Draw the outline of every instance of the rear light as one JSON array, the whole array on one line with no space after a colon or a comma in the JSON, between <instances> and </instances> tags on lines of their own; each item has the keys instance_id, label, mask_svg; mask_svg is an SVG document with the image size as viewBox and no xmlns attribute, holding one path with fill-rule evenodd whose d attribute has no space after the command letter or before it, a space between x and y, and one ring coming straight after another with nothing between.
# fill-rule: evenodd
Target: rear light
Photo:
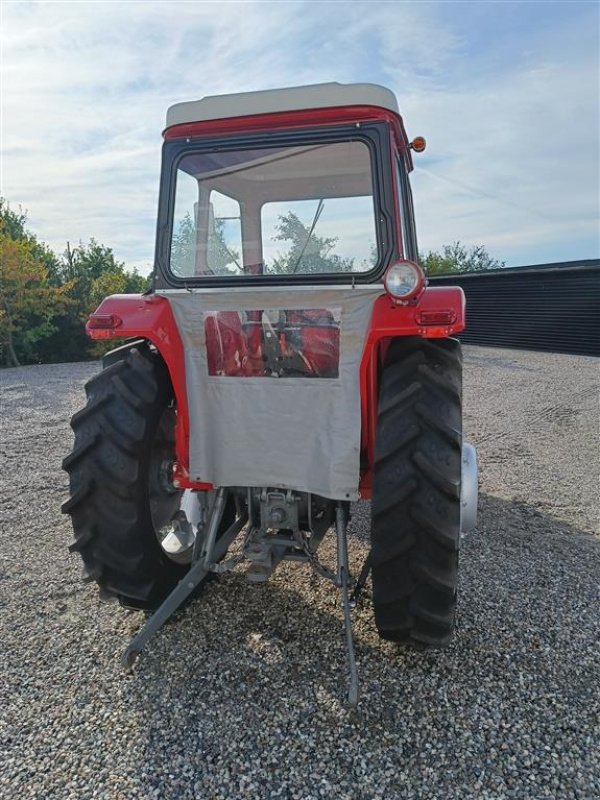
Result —
<instances>
[{"instance_id":1,"label":"rear light","mask_svg":"<svg viewBox=\"0 0 600 800\"><path fill-rule=\"evenodd\" d=\"M406 260L402 260L391 264L386 271L384 279L384 284L386 291L391 297L394 302L401 303L405 303L415 298L423 291L425 284L425 279L424 274L421 269L416 263Z\"/></svg>"},{"instance_id":2,"label":"rear light","mask_svg":"<svg viewBox=\"0 0 600 800\"><path fill-rule=\"evenodd\" d=\"M117 328L122 324L122 320L119 316L110 314L90 314L88 321L88 329L92 330L111 329Z\"/></svg>"},{"instance_id":3,"label":"rear light","mask_svg":"<svg viewBox=\"0 0 600 800\"><path fill-rule=\"evenodd\" d=\"M452 309L445 309L441 310L423 310L416 314L416 320L419 325L427 326L428 325L451 325L455 323L457 317L456 312Z\"/></svg>"},{"instance_id":4,"label":"rear light","mask_svg":"<svg viewBox=\"0 0 600 800\"><path fill-rule=\"evenodd\" d=\"M421 136L416 136L409 145L411 149L418 153L423 152L426 148L426 142L425 138Z\"/></svg>"}]
</instances>

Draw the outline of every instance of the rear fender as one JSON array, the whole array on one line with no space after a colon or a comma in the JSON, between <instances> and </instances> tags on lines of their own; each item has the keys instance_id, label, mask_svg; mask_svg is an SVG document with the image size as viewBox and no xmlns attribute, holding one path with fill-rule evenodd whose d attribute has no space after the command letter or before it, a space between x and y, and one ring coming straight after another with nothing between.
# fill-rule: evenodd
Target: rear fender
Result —
<instances>
[{"instance_id":1,"label":"rear fender","mask_svg":"<svg viewBox=\"0 0 600 800\"><path fill-rule=\"evenodd\" d=\"M113 295L105 299L91 316L86 325L86 332L89 337L95 340L130 338L147 340L155 346L166 364L171 380L177 407L177 417L175 434L176 450L175 481L181 488L212 488L211 484L195 483L190 481L189 468L189 413L186 390L184 349L168 299L154 295L129 295ZM94 328L99 316L108 327ZM136 346L134 341L130 346Z\"/></svg>"},{"instance_id":2,"label":"rear fender","mask_svg":"<svg viewBox=\"0 0 600 800\"><path fill-rule=\"evenodd\" d=\"M375 302L367 335L360 370L361 416L361 477L360 488L361 496L367 498L371 497L372 476L377 418L380 369L391 340L400 336L418 336L424 338L442 338L459 334L465 327L465 296L461 287L427 287L414 305L398 305L386 294L379 297ZM435 312L444 313L449 321L445 324L429 324Z\"/></svg>"}]
</instances>

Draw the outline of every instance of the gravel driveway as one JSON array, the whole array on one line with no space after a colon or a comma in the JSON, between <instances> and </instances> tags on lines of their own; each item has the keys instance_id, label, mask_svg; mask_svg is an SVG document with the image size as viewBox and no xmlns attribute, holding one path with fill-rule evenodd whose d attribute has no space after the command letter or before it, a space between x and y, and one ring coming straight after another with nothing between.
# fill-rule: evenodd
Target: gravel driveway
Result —
<instances>
[{"instance_id":1,"label":"gravel driveway","mask_svg":"<svg viewBox=\"0 0 600 800\"><path fill-rule=\"evenodd\" d=\"M96 588L79 582L80 564L65 548L71 537L69 520L59 510L68 488L59 462L71 447L70 415L82 405L84 383L98 368L97 364L68 364L5 370L0 375L3 402L0 573L0 796L9 800L68 798L136 799L335 798L353 800L409 798L596 798L600 796L600 542L598 538L598 362L589 358L467 347L465 396L467 435L479 449L482 487L479 528L463 541L458 631L451 648L439 653L418 653L378 641L368 597L354 615L362 694L357 713L344 706L347 673L336 590L297 565L283 565L269 585L249 585L238 572L213 582L200 599L168 625L148 647L131 675L121 670L118 657L144 617L98 601ZM365 554L369 508L357 507L352 524L351 556L356 570Z\"/></svg>"}]
</instances>

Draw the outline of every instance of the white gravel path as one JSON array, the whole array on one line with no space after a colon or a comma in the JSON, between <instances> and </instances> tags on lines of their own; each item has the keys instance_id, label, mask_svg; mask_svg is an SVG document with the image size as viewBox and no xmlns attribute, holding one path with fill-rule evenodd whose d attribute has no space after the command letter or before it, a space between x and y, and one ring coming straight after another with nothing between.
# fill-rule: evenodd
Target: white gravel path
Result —
<instances>
[{"instance_id":1,"label":"white gravel path","mask_svg":"<svg viewBox=\"0 0 600 800\"><path fill-rule=\"evenodd\" d=\"M354 615L362 689L361 707L354 714L343 705L347 676L336 591L297 565L284 565L267 586L249 585L237 572L212 583L202 598L171 622L147 648L132 675L121 671L118 656L144 617L98 601L95 587L79 583L79 558L68 553L69 520L59 513L68 488L59 464L73 442L67 419L83 402L83 384L98 368L97 364L63 364L2 371L0 590L0 796L8 800L194 798L200 799L273 798L370 800L476 798L590 799L600 797L600 552L598 482L600 474L598 439L599 363L591 358L474 348L466 348L465 401L467 435L479 448L482 492L479 529L463 541L458 631L451 647L440 653L418 653L378 641L368 598ZM358 506L353 521L352 560L356 570L366 550L368 507Z\"/></svg>"}]
</instances>

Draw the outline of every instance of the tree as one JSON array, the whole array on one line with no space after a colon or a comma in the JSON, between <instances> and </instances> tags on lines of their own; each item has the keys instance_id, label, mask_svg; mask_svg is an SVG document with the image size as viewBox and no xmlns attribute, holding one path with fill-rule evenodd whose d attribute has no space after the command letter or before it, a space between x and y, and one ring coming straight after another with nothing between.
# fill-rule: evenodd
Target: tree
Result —
<instances>
[{"instance_id":1,"label":"tree","mask_svg":"<svg viewBox=\"0 0 600 800\"><path fill-rule=\"evenodd\" d=\"M32 238L25 228L26 218L26 213L20 206L18 212L13 211L5 199L0 196L0 216L5 234L14 240L29 240Z\"/></svg>"},{"instance_id":2,"label":"tree","mask_svg":"<svg viewBox=\"0 0 600 800\"><path fill-rule=\"evenodd\" d=\"M337 238L333 237L328 238L316 236L314 232L314 221L309 228L302 223L296 214L290 211L287 215L280 215L275 240L290 242L289 249L285 255L280 255L273 259L272 269L279 273L294 273L298 271L305 273L327 273L348 272L352 271L353 259L345 259L333 253L333 249L337 243ZM318 219L318 212L315 218Z\"/></svg>"},{"instance_id":3,"label":"tree","mask_svg":"<svg viewBox=\"0 0 600 800\"><path fill-rule=\"evenodd\" d=\"M490 256L484 245L476 245L469 248L457 241L452 244L444 246L442 252L430 251L424 256L420 256L420 262L428 275L438 275L462 272L478 272L493 269L503 268L506 264Z\"/></svg>"},{"instance_id":4,"label":"tree","mask_svg":"<svg viewBox=\"0 0 600 800\"><path fill-rule=\"evenodd\" d=\"M83 300L84 312L88 313L96 307L107 294L120 293L141 293L149 289L149 278L140 275L135 269L131 272L127 271L124 262L117 261L111 248L101 244L92 237L87 245L80 242L78 247L72 249L68 241L62 263L62 279L76 282L77 290L76 294Z\"/></svg>"},{"instance_id":5,"label":"tree","mask_svg":"<svg viewBox=\"0 0 600 800\"><path fill-rule=\"evenodd\" d=\"M196 243L196 230L189 211L180 221L177 231L173 235L171 251L171 268L176 275L180 277L192 277L195 273Z\"/></svg>"},{"instance_id":6,"label":"tree","mask_svg":"<svg viewBox=\"0 0 600 800\"><path fill-rule=\"evenodd\" d=\"M73 284L67 283L58 287L52 285L49 280L48 269L34 243L26 238L18 240L12 238L4 222L0 222L0 340L6 363L20 367L20 359L28 361L36 360L38 343L56 330L54 322L57 316L67 308L70 302L68 294Z\"/></svg>"},{"instance_id":7,"label":"tree","mask_svg":"<svg viewBox=\"0 0 600 800\"><path fill-rule=\"evenodd\" d=\"M141 294L149 290L151 286L151 277L139 274L135 267L131 272L125 271L124 275L125 277L125 287L122 293L131 294L129 293Z\"/></svg>"},{"instance_id":8,"label":"tree","mask_svg":"<svg viewBox=\"0 0 600 800\"><path fill-rule=\"evenodd\" d=\"M71 295L73 302L68 314L61 316L57 321L58 330L44 342L44 355L46 360L53 361L59 356L61 360L77 361L92 357L96 358L115 345L114 341L95 343L90 341L85 333L85 324L90 313L94 311L106 296L111 294L130 293L141 293L149 287L149 279L134 271L128 273L124 263L116 259L112 249L91 238L87 244L81 242L74 248L69 242L61 260L60 275L62 280L71 282L72 286Z\"/></svg>"},{"instance_id":9,"label":"tree","mask_svg":"<svg viewBox=\"0 0 600 800\"><path fill-rule=\"evenodd\" d=\"M26 212L20 206L18 213L12 210L5 198L0 197L0 224L7 235L14 241L27 241L31 247L31 251L35 258L46 266L50 282L54 285L61 285L58 275L61 266L59 260L50 248L43 243L38 241L36 237L27 230L26 226L27 216Z\"/></svg>"},{"instance_id":10,"label":"tree","mask_svg":"<svg viewBox=\"0 0 600 800\"><path fill-rule=\"evenodd\" d=\"M240 263L240 256L239 252L229 247L226 241L226 232L225 230L226 220L215 217L213 224L212 229L209 233L207 244L207 265L210 271L220 275L230 272L239 274L242 270Z\"/></svg>"},{"instance_id":11,"label":"tree","mask_svg":"<svg viewBox=\"0 0 600 800\"><path fill-rule=\"evenodd\" d=\"M123 262L117 261L111 248L101 244L92 237L86 245L81 242L73 249L68 241L67 248L63 255L61 266L61 277L65 280L79 279L84 278L88 281L93 281L107 272L125 274L125 266Z\"/></svg>"},{"instance_id":12,"label":"tree","mask_svg":"<svg viewBox=\"0 0 600 800\"><path fill-rule=\"evenodd\" d=\"M171 268L176 275L182 278L193 277L196 273L197 243L197 231L191 216L188 211L179 223L177 230L174 234L171 251ZM240 254L228 246L225 239L225 220L215 217L207 239L206 264L209 271L219 275L227 274L233 270L239 273Z\"/></svg>"},{"instance_id":13,"label":"tree","mask_svg":"<svg viewBox=\"0 0 600 800\"><path fill-rule=\"evenodd\" d=\"M0 196L0 243L1 247L0 304L0 347L3 360L16 365L20 360L28 363L84 360L98 355L108 344L91 343L85 334L85 323L90 312L94 310L106 295L117 293L142 293L150 286L149 279L132 270L127 270L124 263L117 260L111 248L92 239L73 248L69 244L60 258L26 228L27 215L24 209L12 210L6 200Z\"/></svg>"}]
</instances>

